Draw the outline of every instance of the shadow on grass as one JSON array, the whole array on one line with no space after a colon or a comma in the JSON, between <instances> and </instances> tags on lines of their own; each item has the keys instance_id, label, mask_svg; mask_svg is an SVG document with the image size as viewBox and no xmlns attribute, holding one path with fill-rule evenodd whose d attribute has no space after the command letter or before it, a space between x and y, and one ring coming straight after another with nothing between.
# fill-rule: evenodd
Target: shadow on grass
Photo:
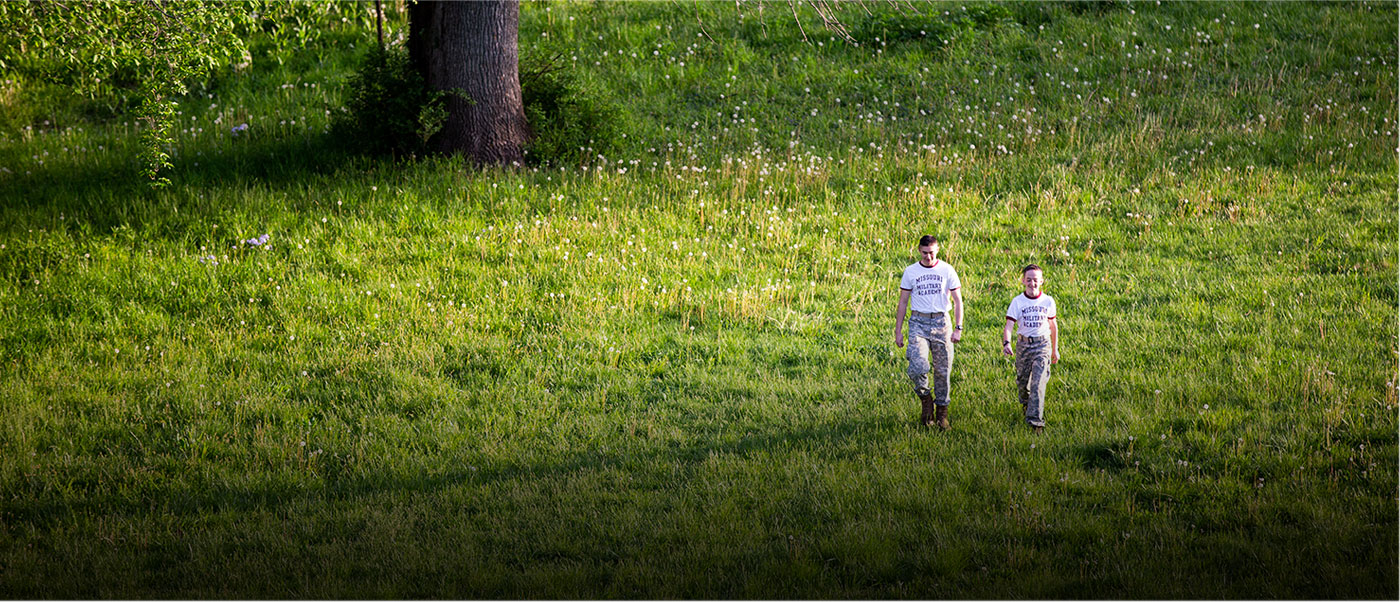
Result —
<instances>
[{"instance_id":1,"label":"shadow on grass","mask_svg":"<svg viewBox=\"0 0 1400 602\"><path fill-rule=\"evenodd\" d=\"M1095 469L1116 472L1128 469L1131 465L1131 459L1132 453L1130 444L1125 441L1111 441L1101 440L1079 447L1077 452L1084 467L1091 470Z\"/></svg>"},{"instance_id":2,"label":"shadow on grass","mask_svg":"<svg viewBox=\"0 0 1400 602\"><path fill-rule=\"evenodd\" d=\"M139 590L172 598L198 589L183 567L200 559L183 539L197 536L206 520L219 538L243 516L272 516L292 530L293 544L344 562L369 561L359 556L342 557L318 548L324 507L334 514L344 507L402 505L503 530L472 541L521 546L519 550L463 551L463 555L486 554L497 573L490 579L450 584L416 580L409 590L427 598L467 592L526 593L537 571L587 568L578 582L560 581L591 598L607 591L613 568L627 580L632 554L651 549L650 523L637 523L586 544L542 544L508 532L515 525L550 519L563 500L548 487L578 480L601 484L600 497L622 504L637 500L643 514L668 513L685 499L656 505L645 482L682 486L717 455L761 461L769 454L805 454L821 464L858 459L872 438L895 437L912 428L847 418L815 423L768 422L746 435L714 436L713 412L686 413L677 405L671 426L698 435L690 442L660 439L632 451L610 452L598 445L552 454L523 449L510 460L473 468L464 462L440 470L417 468L366 476L327 477L325 485L304 487L274 478L250 485L180 484L145 491L140 499L116 494L87 496L76 502L9 503L0 515L6 522L56 534L68 533L76 517L100 517L110 520L175 517L171 523L195 528L142 548L128 548L149 568ZM1149 540L1144 532L1106 545L1101 538L1146 525L1063 525L1030 514L1031 507L1009 514L1011 525L990 524L970 540L953 539L889 556L884 546L859 539L819 550L840 557L832 561L791 554L796 542L748 552L747 560L714 551L725 544L690 531L703 546L699 552L674 551L677 560L697 557L747 573L729 580L700 578L687 568L680 591L697 593L696 598L759 592L810 598L815 585L865 598L916 570L924 580L909 585L923 597L942 591L958 597L1114 597L1233 597L1246 590L1268 597L1375 597L1381 579L1393 577L1393 557L1342 557L1386 549L1370 541L1367 528L1333 531L1322 528L1320 515L1278 504L1260 506L1256 515L1232 521L1232 512L1218 506L1186 504L1177 497L1209 494L1190 488L1180 492L1155 490L1130 493L1138 507L1158 517L1170 533ZM443 508L441 492L487 486L518 493L506 515L487 516L492 506ZM1118 471L1125 448L1119 443L1105 442L1080 449L1081 458L1090 465ZM615 471L636 477L640 497L609 497L605 480L589 480L588 472ZM1275 583L1274 569L1300 562L1347 567L1351 575L1304 574ZM424 545L435 536L427 532L402 541L365 543L349 532L345 546L353 552ZM236 585L226 593L267 595L296 589L291 582ZM326 591L336 592L380 575L335 573ZM1119 562L1114 559L1150 543L1160 558ZM1066 570L1046 564L1053 555L1091 559ZM973 567L998 560L1008 565L990 574L974 572ZM1152 580L1171 575L1177 579L1171 587L1155 590ZM832 574L860 577L858 585L841 586ZM1332 547L1317 545L1321 536L1347 537ZM1179 578L1200 573L1218 581L1194 583ZM291 569L268 573L274 581L299 575ZM1009 569L1034 579L1002 582ZM543 526L532 535L568 535ZM733 545L765 545L765 536ZM1179 515L1194 508L1208 508L1204 515ZM71 591L69 582L43 594ZM853 448L846 443L852 436L867 444ZM1238 582L1218 580L1239 571ZM78 487L97 489L97 483L77 483ZM802 498L792 510L802 512ZM993 541L980 546L965 541ZM1179 529L1189 520L1191 532ZM920 517L916 509L902 515Z\"/></svg>"},{"instance_id":3,"label":"shadow on grass","mask_svg":"<svg viewBox=\"0 0 1400 602\"><path fill-rule=\"evenodd\" d=\"M112 150L99 158L76 163L55 161L42 170L0 176L0 232L42 227L59 214L94 231L105 232L122 225L138 228L144 223L167 218L175 204L171 197L178 194L220 188L256 185L273 190L289 188L351 170L362 171L393 163L391 159L369 157L348 152L349 143L329 133L300 137L276 138L251 138L220 154L188 155L174 160L174 168L164 175L172 182L165 190L152 188L140 172L139 158Z\"/></svg>"},{"instance_id":4,"label":"shadow on grass","mask_svg":"<svg viewBox=\"0 0 1400 602\"><path fill-rule=\"evenodd\" d=\"M683 444L661 441L640 452L607 452L594 448L561 455L557 461L515 461L492 465L484 459L480 467L458 465L439 472L339 478L333 476L340 471L333 465L321 465L328 484L309 488L287 482L266 482L246 487L203 483L191 487L181 486L156 493L148 492L142 500L115 494L86 496L81 500L22 500L9 502L2 515L8 520L42 529L59 525L74 515L138 515L154 512L196 517L211 513L274 510L308 501L334 503L386 493L425 494L468 484L514 481L548 482L600 467L660 466L673 475L679 465L685 472L717 455L751 456L756 453L774 450L811 450L837 461L853 453L841 443L858 430L869 436L869 430L850 420L814 426L810 428L772 430L714 444Z\"/></svg>"}]
</instances>

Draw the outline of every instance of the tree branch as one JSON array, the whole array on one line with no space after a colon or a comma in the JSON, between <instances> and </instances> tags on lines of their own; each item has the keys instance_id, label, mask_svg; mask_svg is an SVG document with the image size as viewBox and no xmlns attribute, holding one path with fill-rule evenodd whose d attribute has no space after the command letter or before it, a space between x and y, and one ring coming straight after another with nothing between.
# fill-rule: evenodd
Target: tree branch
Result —
<instances>
[{"instance_id":1,"label":"tree branch","mask_svg":"<svg viewBox=\"0 0 1400 602\"><path fill-rule=\"evenodd\" d=\"M707 39L714 43L714 39L710 36L705 27L699 11L699 0L694 0L694 4L696 13L697 21L700 27L702 35ZM738 1L736 0L736 6Z\"/></svg>"}]
</instances>

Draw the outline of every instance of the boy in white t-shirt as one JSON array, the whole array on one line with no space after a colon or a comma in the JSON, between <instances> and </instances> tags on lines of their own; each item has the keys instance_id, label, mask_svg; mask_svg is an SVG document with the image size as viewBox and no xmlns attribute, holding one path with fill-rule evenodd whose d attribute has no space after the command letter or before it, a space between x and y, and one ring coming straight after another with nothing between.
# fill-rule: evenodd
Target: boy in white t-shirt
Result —
<instances>
[{"instance_id":1,"label":"boy in white t-shirt","mask_svg":"<svg viewBox=\"0 0 1400 602\"><path fill-rule=\"evenodd\" d=\"M1056 304L1052 297L1043 293L1041 289L1044 283L1043 271L1038 265L1030 264L1023 269L1022 278L1024 293L1013 299L1007 311L1003 337L1003 354L1009 356L1013 354L1010 338L1013 326L1017 326L1018 337L1015 349L1015 361L1017 390L1027 424L1037 433L1042 431L1044 426L1044 398L1051 365L1060 359Z\"/></svg>"},{"instance_id":2,"label":"boy in white t-shirt","mask_svg":"<svg viewBox=\"0 0 1400 602\"><path fill-rule=\"evenodd\" d=\"M963 305L958 274L951 266L938 260L939 243L936 237L926 234L919 241L920 261L907 267L902 274L895 326L895 342L897 347L904 347L903 323L907 309L912 311L909 321L909 345L905 353L909 363L907 372L915 387L915 393L922 403L921 423L925 426L937 426L942 430L949 430L948 410L950 378L954 344L962 338ZM947 314L951 307L954 319L950 322ZM933 376L930 390L930 371Z\"/></svg>"}]
</instances>

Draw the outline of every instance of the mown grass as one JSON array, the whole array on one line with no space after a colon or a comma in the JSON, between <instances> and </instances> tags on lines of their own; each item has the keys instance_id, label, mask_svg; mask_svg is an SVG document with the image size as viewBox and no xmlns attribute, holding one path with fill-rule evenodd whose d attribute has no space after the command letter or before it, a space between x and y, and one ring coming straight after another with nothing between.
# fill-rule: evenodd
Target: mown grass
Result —
<instances>
[{"instance_id":1,"label":"mown grass","mask_svg":"<svg viewBox=\"0 0 1400 602\"><path fill-rule=\"evenodd\" d=\"M475 172L443 158L394 163L351 156L324 134L343 82L370 32L334 27L303 53L259 58L185 101L174 188L151 192L134 179L134 130L54 105L48 126L0 133L0 492L0 591L11 597L871 597L1394 598L1397 594L1396 15L1393 3L1127 3L1005 5L1008 19L956 29L957 37L847 46L803 16L804 37L784 5L526 3L521 44L561 43L627 117L618 150L578 166ZM955 357L952 432L923 431L891 337L898 276L923 232L939 233L965 284L967 334ZM1046 434L1035 437L1018 421L1010 362L999 355L999 331L1022 264L1040 262L1062 312L1063 360L1052 372ZM953 21L960 4L927 4L901 9Z\"/></svg>"}]
</instances>

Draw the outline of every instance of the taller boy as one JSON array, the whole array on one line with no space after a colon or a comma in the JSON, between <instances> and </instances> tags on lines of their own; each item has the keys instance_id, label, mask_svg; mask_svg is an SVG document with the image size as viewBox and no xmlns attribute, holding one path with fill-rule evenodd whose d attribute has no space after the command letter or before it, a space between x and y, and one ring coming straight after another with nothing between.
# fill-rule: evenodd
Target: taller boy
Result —
<instances>
[{"instance_id":1,"label":"taller boy","mask_svg":"<svg viewBox=\"0 0 1400 602\"><path fill-rule=\"evenodd\" d=\"M922 403L921 423L925 426L937 425L942 431L950 428L948 417L950 374L953 357L953 343L960 341L962 334L963 310L959 277L952 266L938 260L939 241L935 236L925 235L920 238L918 245L920 261L907 267L903 273L900 286L901 291L896 313L895 340L896 347L904 347L904 322L906 310L913 310L909 320L908 375L914 385L916 395ZM951 304L953 319L949 321L947 313ZM930 371L934 376L930 392Z\"/></svg>"}]
</instances>

